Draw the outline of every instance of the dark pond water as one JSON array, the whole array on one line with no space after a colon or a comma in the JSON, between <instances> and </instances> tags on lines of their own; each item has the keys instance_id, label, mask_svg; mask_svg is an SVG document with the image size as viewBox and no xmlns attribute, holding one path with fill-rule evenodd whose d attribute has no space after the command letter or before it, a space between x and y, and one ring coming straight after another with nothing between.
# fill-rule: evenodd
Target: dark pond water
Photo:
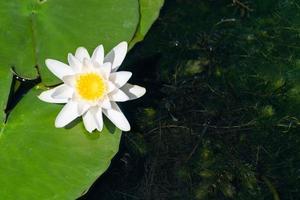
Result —
<instances>
[{"instance_id":1,"label":"dark pond water","mask_svg":"<svg viewBox=\"0 0 300 200\"><path fill-rule=\"evenodd\" d=\"M295 0L176 0L167 0L159 18L143 42L134 47L127 58L126 68L135 72L133 80L147 87L148 93L143 99L131 103L125 108L135 126L132 133L123 134L121 149L109 169L82 199L90 200L111 199L238 199L246 200L251 199L300 199L300 133L299 129L300 101L300 2Z\"/></svg>"}]
</instances>

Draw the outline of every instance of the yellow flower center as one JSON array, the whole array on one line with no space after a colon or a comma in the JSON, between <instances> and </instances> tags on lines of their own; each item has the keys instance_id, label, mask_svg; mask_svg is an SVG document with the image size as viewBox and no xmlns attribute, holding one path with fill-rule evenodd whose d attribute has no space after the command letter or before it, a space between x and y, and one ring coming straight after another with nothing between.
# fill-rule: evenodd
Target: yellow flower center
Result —
<instances>
[{"instance_id":1,"label":"yellow flower center","mask_svg":"<svg viewBox=\"0 0 300 200\"><path fill-rule=\"evenodd\" d=\"M106 86L105 82L101 76L101 75L94 73L85 73L87 74L82 74L77 77L76 84L76 89L81 98L85 100L92 101L99 99L104 96L104 95L106 91Z\"/></svg>"}]
</instances>

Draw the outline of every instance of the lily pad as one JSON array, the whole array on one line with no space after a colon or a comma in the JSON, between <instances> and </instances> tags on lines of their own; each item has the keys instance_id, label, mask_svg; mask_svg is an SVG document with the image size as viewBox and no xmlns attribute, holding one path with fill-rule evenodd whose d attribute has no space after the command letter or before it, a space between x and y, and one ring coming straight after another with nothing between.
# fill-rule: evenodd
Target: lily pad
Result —
<instances>
[{"instance_id":1,"label":"lily pad","mask_svg":"<svg viewBox=\"0 0 300 200\"><path fill-rule=\"evenodd\" d=\"M146 34L148 32L152 25L159 15L160 10L164 3L164 0L140 0L140 19L138 28L134 36L134 37L130 43L130 47L131 47L138 42L142 41Z\"/></svg>"},{"instance_id":2,"label":"lily pad","mask_svg":"<svg viewBox=\"0 0 300 200\"><path fill-rule=\"evenodd\" d=\"M35 14L35 25L37 61L38 65L41 66L41 73L42 79L45 84L54 84L58 82L45 66L44 62L46 58L53 58L67 63L67 53L72 52L79 46L83 46L91 51L100 44L103 44L107 52L121 41L130 41L134 34L138 23L139 23L139 2L136 0L88 0L90 1L82 0L63 0L50 0L45 3L38 5Z\"/></svg>"},{"instance_id":3,"label":"lily pad","mask_svg":"<svg viewBox=\"0 0 300 200\"><path fill-rule=\"evenodd\" d=\"M94 49L98 44L102 43L108 50L121 41L130 41L135 33L139 20L139 4L138 0L75 0L29 0L25 1L19 0L13 0L11 1L0 1L0 73L1 77L0 96L0 104L1 108L5 107L11 80L2 78L10 75L10 67L15 66L17 72L22 76L31 78L35 78L38 74L34 66L38 66L41 74L42 81L47 85L57 84L59 80L49 72L45 66L44 60L47 58L54 58L65 62L67 57L67 53L74 51L79 46L84 46L90 49ZM0 112L0 119L4 117L4 112Z\"/></svg>"},{"instance_id":4,"label":"lily pad","mask_svg":"<svg viewBox=\"0 0 300 200\"><path fill-rule=\"evenodd\" d=\"M41 92L37 90L32 90L16 107L11 114L9 121L0 135L0 184L1 190L0 195L0 199L28 199L35 200L55 199L74 200L86 191L90 186L108 167L112 158L118 150L120 140L121 132L108 122L105 123L104 130L100 133L87 134L81 122L76 123L65 129L56 129L53 124L55 117L61 108L61 106L41 102L36 96ZM36 109L31 110L33 104Z\"/></svg>"},{"instance_id":5,"label":"lily pad","mask_svg":"<svg viewBox=\"0 0 300 200\"><path fill-rule=\"evenodd\" d=\"M0 80L1 78L0 87L0 122L0 133L1 131L1 127L4 126L5 115L4 110L6 106L6 102L8 97L10 88L11 80L11 75L9 74L10 73L5 71L10 69L3 69L2 71L0 66Z\"/></svg>"}]
</instances>

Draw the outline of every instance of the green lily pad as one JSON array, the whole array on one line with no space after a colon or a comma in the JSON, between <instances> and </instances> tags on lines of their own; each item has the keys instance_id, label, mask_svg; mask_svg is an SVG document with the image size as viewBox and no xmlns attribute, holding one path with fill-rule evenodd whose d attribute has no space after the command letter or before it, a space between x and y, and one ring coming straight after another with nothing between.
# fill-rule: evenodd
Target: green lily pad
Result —
<instances>
[{"instance_id":1,"label":"green lily pad","mask_svg":"<svg viewBox=\"0 0 300 200\"><path fill-rule=\"evenodd\" d=\"M160 10L164 3L164 0L140 0L140 19L138 28L131 42L130 43L130 47L131 47L138 42L142 41L146 34L148 32L152 25L159 15Z\"/></svg>"},{"instance_id":2,"label":"green lily pad","mask_svg":"<svg viewBox=\"0 0 300 200\"><path fill-rule=\"evenodd\" d=\"M17 72L24 77L34 78L38 75L35 66L39 66L42 80L46 85L58 84L59 80L49 72L45 65L44 60L47 58L54 58L66 62L67 52L74 52L78 46L84 46L91 50L101 43L109 50L115 45L121 41L130 41L134 34L139 21L139 4L138 0L75 0L29 0L25 1L19 0L14 0L10 1L0 1L0 73L1 77L5 77L9 76L11 67L15 66ZM5 108L8 92L10 88L11 80L6 78L5 80L1 79L0 94L0 108ZM4 113L0 112L0 119L4 117Z\"/></svg>"},{"instance_id":3,"label":"green lily pad","mask_svg":"<svg viewBox=\"0 0 300 200\"><path fill-rule=\"evenodd\" d=\"M10 69L3 69L2 71L0 67L0 76L1 80L0 85L0 110L1 108L0 115L0 129L1 131L1 127L4 126L5 115L4 110L6 106L6 102L8 97L10 88L11 80L12 77L10 76L9 72L7 72L5 71Z\"/></svg>"},{"instance_id":4,"label":"green lily pad","mask_svg":"<svg viewBox=\"0 0 300 200\"><path fill-rule=\"evenodd\" d=\"M134 34L139 21L139 2L136 0L87 0L50 0L42 4L37 5L35 15L35 25L37 62L40 67L42 79L45 84L55 84L58 82L45 66L44 62L46 58L52 58L67 62L67 53L72 52L73 54L78 46L85 46L90 52L100 44L103 44L107 52L121 41L130 41Z\"/></svg>"},{"instance_id":5,"label":"green lily pad","mask_svg":"<svg viewBox=\"0 0 300 200\"><path fill-rule=\"evenodd\" d=\"M25 199L38 200L55 199L74 200L86 191L90 186L108 167L113 156L117 153L119 146L121 132L112 125L106 122L104 129L101 133L87 134L81 122L76 123L66 129L60 129L54 128L54 120L62 106L51 104L46 104L35 97L41 92L37 90L32 90L16 107L10 115L9 122L4 128L3 133L0 133L0 199Z\"/></svg>"}]
</instances>

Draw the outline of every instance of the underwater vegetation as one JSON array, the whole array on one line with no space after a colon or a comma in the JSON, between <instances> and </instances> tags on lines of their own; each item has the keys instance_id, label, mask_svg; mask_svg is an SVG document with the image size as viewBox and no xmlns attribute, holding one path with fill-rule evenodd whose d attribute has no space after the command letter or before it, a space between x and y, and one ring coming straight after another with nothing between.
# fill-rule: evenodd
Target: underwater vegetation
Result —
<instances>
[{"instance_id":1,"label":"underwater vegetation","mask_svg":"<svg viewBox=\"0 0 300 200\"><path fill-rule=\"evenodd\" d=\"M136 71L131 80L146 87L147 93L142 99L129 103L129 107L124 107L133 125L132 132L123 134L120 151L108 170L82 199L158 199L234 199L249 200L255 199L294 200L300 198L300 130L299 126L300 108L300 1L293 0L167 0L158 19L144 40L133 48L127 57L125 69Z\"/></svg>"}]
</instances>

